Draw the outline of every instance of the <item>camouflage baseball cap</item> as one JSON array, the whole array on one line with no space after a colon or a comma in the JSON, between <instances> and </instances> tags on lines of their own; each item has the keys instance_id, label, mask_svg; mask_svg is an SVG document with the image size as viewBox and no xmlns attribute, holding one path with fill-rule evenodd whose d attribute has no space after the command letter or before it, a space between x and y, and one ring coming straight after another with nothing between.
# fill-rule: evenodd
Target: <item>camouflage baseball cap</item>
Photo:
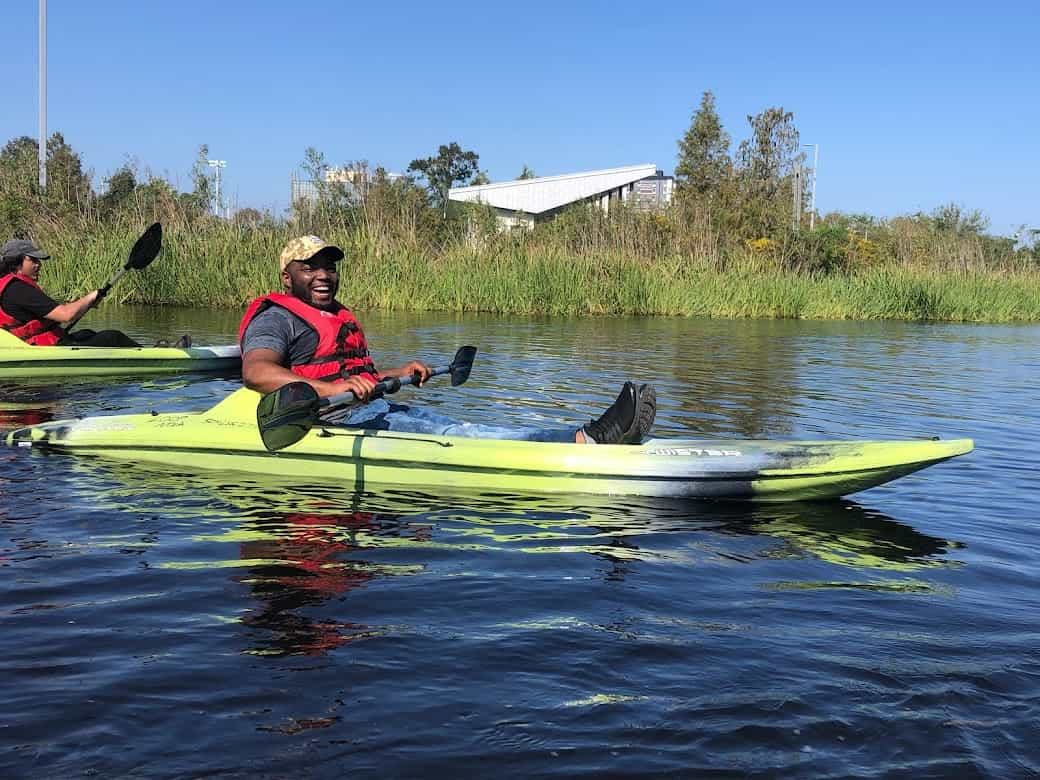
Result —
<instances>
[{"instance_id":1,"label":"camouflage baseball cap","mask_svg":"<svg viewBox=\"0 0 1040 780\"><path fill-rule=\"evenodd\" d=\"M322 253L334 261L338 261L344 257L343 251L339 248L314 235L296 237L288 243L280 255L280 268L284 271L288 264L294 261L303 261L308 260Z\"/></svg>"},{"instance_id":2,"label":"camouflage baseball cap","mask_svg":"<svg viewBox=\"0 0 1040 780\"><path fill-rule=\"evenodd\" d=\"M27 256L38 259L48 259L50 256L31 241L23 239L13 239L6 242L0 251L0 255L5 260Z\"/></svg>"}]
</instances>

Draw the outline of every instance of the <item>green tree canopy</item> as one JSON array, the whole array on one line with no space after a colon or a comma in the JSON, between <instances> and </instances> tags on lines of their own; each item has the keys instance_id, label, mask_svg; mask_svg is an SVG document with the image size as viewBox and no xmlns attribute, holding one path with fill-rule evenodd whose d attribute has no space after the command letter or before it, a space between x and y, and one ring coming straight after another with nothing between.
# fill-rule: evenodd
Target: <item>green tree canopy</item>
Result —
<instances>
[{"instance_id":1,"label":"green tree canopy","mask_svg":"<svg viewBox=\"0 0 1040 780\"><path fill-rule=\"evenodd\" d=\"M66 215L91 213L95 198L91 183L91 175L83 169L81 158L65 141L61 133L55 132L47 141L47 185L45 193L40 191L38 182L39 176L38 142L26 135L12 139L0 151L0 221L6 233L25 232L27 224L39 216L62 217Z\"/></svg>"},{"instance_id":2,"label":"green tree canopy","mask_svg":"<svg viewBox=\"0 0 1040 780\"><path fill-rule=\"evenodd\" d=\"M47 194L50 199L68 207L77 206L84 209L89 207L93 194L90 174L84 171L80 155L69 146L61 133L56 132L47 140Z\"/></svg>"},{"instance_id":3,"label":"green tree canopy","mask_svg":"<svg viewBox=\"0 0 1040 780\"><path fill-rule=\"evenodd\" d=\"M715 107L715 97L711 91L704 91L699 108L694 112L690 126L678 143L679 159L675 172L680 187L689 192L702 196L717 192L723 182L729 175L732 165L729 154L730 138L723 128Z\"/></svg>"},{"instance_id":4,"label":"green tree canopy","mask_svg":"<svg viewBox=\"0 0 1040 780\"><path fill-rule=\"evenodd\" d=\"M743 175L754 184L752 189L768 195L775 194L779 188L781 181L791 173L799 156L799 134L794 125L792 112L785 112L782 107L771 107L756 115L747 117L752 129L752 137L741 142L738 155Z\"/></svg>"},{"instance_id":5,"label":"green tree canopy","mask_svg":"<svg viewBox=\"0 0 1040 780\"><path fill-rule=\"evenodd\" d=\"M524 180L536 178L535 172L531 169L525 164L524 164L520 173L517 178L517 180Z\"/></svg>"},{"instance_id":6,"label":"green tree canopy","mask_svg":"<svg viewBox=\"0 0 1040 780\"><path fill-rule=\"evenodd\" d=\"M463 150L456 141L446 145L441 145L436 156L412 161L406 170L420 173L426 180L434 204L446 213L448 192L455 183L468 181L478 170L479 155L472 151Z\"/></svg>"},{"instance_id":7,"label":"green tree canopy","mask_svg":"<svg viewBox=\"0 0 1040 780\"><path fill-rule=\"evenodd\" d=\"M782 107L771 107L756 115L747 117L753 134L740 143L735 173L740 217L739 234L747 238L777 235L791 224L795 188L794 169L804 158L799 145L799 134L793 123L793 113L784 111ZM802 208L805 204L806 189L802 189Z\"/></svg>"},{"instance_id":8,"label":"green tree canopy","mask_svg":"<svg viewBox=\"0 0 1040 780\"><path fill-rule=\"evenodd\" d=\"M103 214L110 214L118 209L132 197L137 188L136 174L132 163L126 163L105 180L106 187L105 191L98 199L99 208Z\"/></svg>"}]
</instances>

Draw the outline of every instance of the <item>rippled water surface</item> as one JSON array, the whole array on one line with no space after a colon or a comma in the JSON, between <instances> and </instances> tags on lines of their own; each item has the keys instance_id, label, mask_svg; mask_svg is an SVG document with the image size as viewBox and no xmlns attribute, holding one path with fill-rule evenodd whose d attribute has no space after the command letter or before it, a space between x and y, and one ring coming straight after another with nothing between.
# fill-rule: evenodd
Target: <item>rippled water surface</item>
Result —
<instances>
[{"instance_id":1,"label":"rippled water surface","mask_svg":"<svg viewBox=\"0 0 1040 780\"><path fill-rule=\"evenodd\" d=\"M1040 556L1037 542L1040 328L867 323L727 322L678 319L540 319L371 313L364 320L377 357L388 365L418 355L440 365L466 342L481 348L471 380L455 390L442 383L400 393L464 420L582 423L609 403L627 377L654 381L661 401L655 434L769 438L975 438L976 452L838 502L765 505L395 491L356 494L343 486L171 471L0 447L0 777L570 777L574 776L1031 777L1040 772ZM205 408L238 385L233 378L198 376L2 387L0 426L6 429L44 419L132 410ZM192 332L196 343L231 343L238 313L92 312L90 327L121 326L146 340Z\"/></svg>"}]
</instances>

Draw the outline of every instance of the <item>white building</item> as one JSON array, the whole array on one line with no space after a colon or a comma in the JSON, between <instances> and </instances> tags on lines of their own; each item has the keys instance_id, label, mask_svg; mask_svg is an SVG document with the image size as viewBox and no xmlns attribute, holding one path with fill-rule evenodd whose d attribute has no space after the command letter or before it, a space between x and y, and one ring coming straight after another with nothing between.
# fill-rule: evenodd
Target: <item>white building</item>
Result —
<instances>
[{"instance_id":1,"label":"white building","mask_svg":"<svg viewBox=\"0 0 1040 780\"><path fill-rule=\"evenodd\" d=\"M642 207L661 207L671 200L673 178L664 176L653 163L615 168L455 188L449 190L448 199L455 202L479 202L494 208L501 227L508 228L519 226L533 227L534 223L550 217L566 206L580 202L592 202L607 210L611 201L630 201Z\"/></svg>"}]
</instances>

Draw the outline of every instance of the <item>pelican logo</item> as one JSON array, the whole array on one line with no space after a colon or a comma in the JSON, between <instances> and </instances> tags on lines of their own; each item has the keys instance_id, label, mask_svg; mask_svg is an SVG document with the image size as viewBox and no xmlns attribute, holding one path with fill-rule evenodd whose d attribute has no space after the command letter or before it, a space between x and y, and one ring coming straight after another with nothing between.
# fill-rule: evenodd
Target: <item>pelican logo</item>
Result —
<instances>
[{"instance_id":1,"label":"pelican logo","mask_svg":"<svg viewBox=\"0 0 1040 780\"><path fill-rule=\"evenodd\" d=\"M643 451L647 455L674 456L687 457L691 456L706 457L739 457L742 453L737 450L691 447L664 447Z\"/></svg>"}]
</instances>

